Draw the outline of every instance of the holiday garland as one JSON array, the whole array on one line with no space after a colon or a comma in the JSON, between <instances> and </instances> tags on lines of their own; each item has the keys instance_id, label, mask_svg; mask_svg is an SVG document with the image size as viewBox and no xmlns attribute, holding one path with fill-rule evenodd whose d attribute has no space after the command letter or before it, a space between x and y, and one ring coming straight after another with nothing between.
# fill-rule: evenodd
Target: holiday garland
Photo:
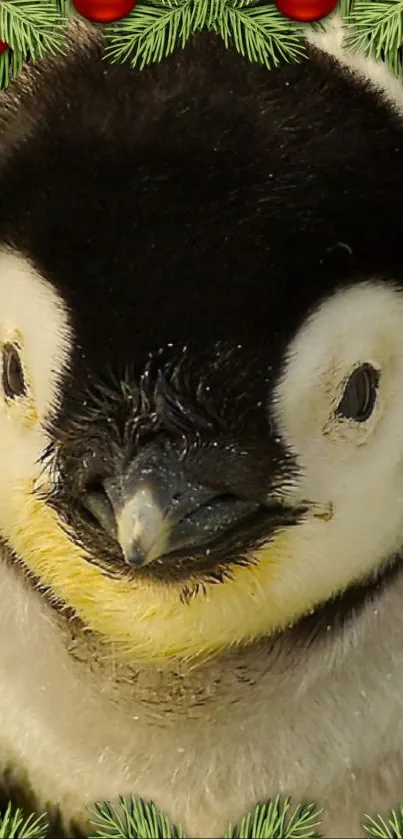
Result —
<instances>
[{"instance_id":1,"label":"holiday garland","mask_svg":"<svg viewBox=\"0 0 403 839\"><path fill-rule=\"evenodd\" d=\"M326 839L317 830L322 812L317 810L313 804L302 804L293 809L289 798L283 800L278 796L265 804L259 805L242 819L235 827L229 826L223 839ZM147 803L133 796L127 800L120 799L120 809L108 803L96 804L94 809L90 814L90 820L96 831L90 834L88 839L186 839L186 835L180 826L172 826L164 815L158 811L153 803ZM10 804L0 822L0 839L47 839L49 828L45 816L32 816L25 820L20 809L12 810ZM403 808L397 811L393 810L385 817L379 816L375 818L365 815L362 826L365 835L374 839L403 839Z\"/></svg>"},{"instance_id":2,"label":"holiday garland","mask_svg":"<svg viewBox=\"0 0 403 839\"><path fill-rule=\"evenodd\" d=\"M307 24L298 23L282 14L273 0L139 0L135 3L130 13L117 22L102 25L105 37L105 59L114 62L128 61L132 66L141 68L150 63L160 61L179 47L183 48L191 35L202 29L212 29L221 36L228 47L233 47L250 60L259 62L271 68L283 61L294 62L301 60L305 53L304 36ZM38 61L46 54L59 53L66 50L65 30L70 16L78 13L72 0L0 0L0 88L6 88L12 78L18 75L26 61ZM401 76L403 64L402 46L403 38L403 0L339 0L338 9L345 23L345 43L350 50L363 52L386 61L395 75Z\"/></svg>"}]
</instances>

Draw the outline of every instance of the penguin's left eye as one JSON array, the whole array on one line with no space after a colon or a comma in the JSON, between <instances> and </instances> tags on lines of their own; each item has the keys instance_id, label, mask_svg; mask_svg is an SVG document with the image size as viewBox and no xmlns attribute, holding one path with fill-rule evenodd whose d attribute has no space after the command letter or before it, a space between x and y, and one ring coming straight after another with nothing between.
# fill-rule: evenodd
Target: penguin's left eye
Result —
<instances>
[{"instance_id":1,"label":"penguin's left eye","mask_svg":"<svg viewBox=\"0 0 403 839\"><path fill-rule=\"evenodd\" d=\"M336 412L336 416L362 423L368 420L374 409L377 397L379 381L379 372L369 364L363 364L355 369L349 378L345 386L342 398Z\"/></svg>"},{"instance_id":2,"label":"penguin's left eye","mask_svg":"<svg viewBox=\"0 0 403 839\"><path fill-rule=\"evenodd\" d=\"M3 346L2 355L2 384L4 393L7 399L12 399L26 395L26 384L21 359L17 348L14 344L8 343Z\"/></svg>"}]
</instances>

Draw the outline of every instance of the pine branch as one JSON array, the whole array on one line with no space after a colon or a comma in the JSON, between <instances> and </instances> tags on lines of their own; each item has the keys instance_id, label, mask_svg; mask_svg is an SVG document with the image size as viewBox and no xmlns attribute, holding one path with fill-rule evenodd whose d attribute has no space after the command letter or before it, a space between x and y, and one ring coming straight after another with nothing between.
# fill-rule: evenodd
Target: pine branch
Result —
<instances>
[{"instance_id":1,"label":"pine branch","mask_svg":"<svg viewBox=\"0 0 403 839\"><path fill-rule=\"evenodd\" d=\"M362 51L366 56L371 56L377 60L385 60L394 74L398 76L402 74L403 13L403 0L357 0L353 3L350 1L345 18L347 25L345 40L345 45L350 51L357 52Z\"/></svg>"},{"instance_id":2,"label":"pine branch","mask_svg":"<svg viewBox=\"0 0 403 839\"><path fill-rule=\"evenodd\" d=\"M161 61L165 57L171 54L176 46L183 47L194 29L193 22L194 15L193 8L193 0L145 0L139 1L134 11L116 25L106 29L106 39L105 58L110 60L114 63L130 60L132 66L138 66L142 70L148 64ZM207 1L200 0L201 5Z\"/></svg>"},{"instance_id":3,"label":"pine branch","mask_svg":"<svg viewBox=\"0 0 403 839\"><path fill-rule=\"evenodd\" d=\"M72 16L78 14L72 4L72 0L55 0L59 13L63 18L67 19Z\"/></svg>"},{"instance_id":4,"label":"pine branch","mask_svg":"<svg viewBox=\"0 0 403 839\"><path fill-rule=\"evenodd\" d=\"M342 18L347 18L351 12L356 0L339 0L339 2L337 10Z\"/></svg>"},{"instance_id":5,"label":"pine branch","mask_svg":"<svg viewBox=\"0 0 403 839\"><path fill-rule=\"evenodd\" d=\"M282 61L298 61L304 54L302 29L279 13L274 5L246 0L140 0L131 14L115 25L106 29L106 40L105 58L113 62L130 61L131 65L141 69L148 64L160 61L173 52L176 47L183 48L191 34L204 28L213 29L222 37L227 47L232 45L249 60L261 62L268 67L277 65Z\"/></svg>"},{"instance_id":6,"label":"pine branch","mask_svg":"<svg viewBox=\"0 0 403 839\"><path fill-rule=\"evenodd\" d=\"M127 800L120 797L120 809L109 803L97 803L91 814L91 822L97 829L96 833L90 835L89 839L185 839L185 835L181 827L171 826L166 816L159 812L152 802L145 802L132 796Z\"/></svg>"},{"instance_id":7,"label":"pine branch","mask_svg":"<svg viewBox=\"0 0 403 839\"><path fill-rule=\"evenodd\" d=\"M228 48L233 47L250 61L262 63L268 68L278 66L282 61L293 62L301 60L305 53L304 35L307 25L294 22L282 15L271 0L140 0L131 14L114 24L103 27L106 38L105 58L113 62L129 61L133 67L143 68L154 62L159 62L178 48L184 48L191 34L204 28L218 32ZM63 50L63 31L68 18L76 13L71 0L1 0L0 5L0 37L11 45L0 57L0 87L7 87L10 79L18 75L25 61L41 59L45 52L59 52ZM346 23L346 47L386 61L395 75L402 75L403 59L403 0L339 0L339 10ZM323 29L323 22L307 26Z\"/></svg>"},{"instance_id":8,"label":"pine branch","mask_svg":"<svg viewBox=\"0 0 403 839\"><path fill-rule=\"evenodd\" d=\"M366 815L363 827L368 836L378 839L403 839L403 806L398 811L392 810L388 815L387 820L383 817L379 815L374 818Z\"/></svg>"},{"instance_id":9,"label":"pine branch","mask_svg":"<svg viewBox=\"0 0 403 839\"><path fill-rule=\"evenodd\" d=\"M290 812L291 801L288 797L282 804L280 795L266 804L258 806L243 818L239 825L234 828L230 825L224 839L322 839L321 835L315 831L321 821L317 818L322 814L312 804L303 804L296 807L294 811ZM185 839L185 835L181 827L171 826L167 818L157 810L154 804L145 802L132 796L128 802L121 798L119 810L109 803L96 803L96 811L92 813L91 821L98 830L88 839Z\"/></svg>"},{"instance_id":10,"label":"pine branch","mask_svg":"<svg viewBox=\"0 0 403 839\"><path fill-rule=\"evenodd\" d=\"M9 803L5 814L0 819L0 839L45 839L48 830L48 826L44 816L32 816L24 820L21 809L13 809Z\"/></svg>"},{"instance_id":11,"label":"pine branch","mask_svg":"<svg viewBox=\"0 0 403 839\"><path fill-rule=\"evenodd\" d=\"M321 811L317 811L313 804L303 804L296 807L290 815L291 800L287 797L282 804L281 799L279 796L263 805L259 805L244 817L238 826L234 828L230 826L224 839L321 839L321 834L317 833L316 829L320 823L320 819Z\"/></svg>"},{"instance_id":12,"label":"pine branch","mask_svg":"<svg viewBox=\"0 0 403 839\"><path fill-rule=\"evenodd\" d=\"M9 49L0 56L0 89L8 86L10 79L19 74L25 61L30 60L35 61L42 58L47 52L53 54L63 52L64 42L63 33L65 21L61 14L60 7L55 0L0 0L0 27L1 39L9 44Z\"/></svg>"},{"instance_id":13,"label":"pine branch","mask_svg":"<svg viewBox=\"0 0 403 839\"><path fill-rule=\"evenodd\" d=\"M28 56L16 50L9 48L8 50L0 55L0 90L7 88L11 79L16 78L22 70L24 63Z\"/></svg>"},{"instance_id":14,"label":"pine branch","mask_svg":"<svg viewBox=\"0 0 403 839\"><path fill-rule=\"evenodd\" d=\"M268 67L277 66L283 61L288 62L300 60L305 54L302 29L287 18L280 14L275 6L261 5L252 5L246 0L233 0L222 4L221 12L212 23L212 27L223 39L227 47L233 46L245 57L252 61L261 63Z\"/></svg>"}]
</instances>

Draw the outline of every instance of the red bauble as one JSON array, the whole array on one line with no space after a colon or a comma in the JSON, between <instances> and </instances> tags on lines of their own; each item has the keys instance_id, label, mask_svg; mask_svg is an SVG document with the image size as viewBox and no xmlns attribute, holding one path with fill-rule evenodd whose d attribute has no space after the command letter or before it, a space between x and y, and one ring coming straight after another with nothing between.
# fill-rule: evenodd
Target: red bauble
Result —
<instances>
[{"instance_id":1,"label":"red bauble","mask_svg":"<svg viewBox=\"0 0 403 839\"><path fill-rule=\"evenodd\" d=\"M275 0L275 4L280 12L284 15L294 20L304 22L313 22L321 19L327 16L336 8L338 0Z\"/></svg>"},{"instance_id":2,"label":"red bauble","mask_svg":"<svg viewBox=\"0 0 403 839\"><path fill-rule=\"evenodd\" d=\"M2 40L0 40L0 54L6 52L9 47L8 43Z\"/></svg>"},{"instance_id":3,"label":"red bauble","mask_svg":"<svg viewBox=\"0 0 403 839\"><path fill-rule=\"evenodd\" d=\"M108 23L116 21L126 16L132 11L136 4L136 0L73 0L73 5L80 15L91 21L99 23Z\"/></svg>"}]
</instances>

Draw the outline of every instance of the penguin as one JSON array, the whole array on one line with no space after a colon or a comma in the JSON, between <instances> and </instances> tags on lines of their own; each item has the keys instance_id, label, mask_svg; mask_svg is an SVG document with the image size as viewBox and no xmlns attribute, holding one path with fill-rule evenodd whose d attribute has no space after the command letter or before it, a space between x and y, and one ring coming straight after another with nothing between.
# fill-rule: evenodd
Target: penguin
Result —
<instances>
[{"instance_id":1,"label":"penguin","mask_svg":"<svg viewBox=\"0 0 403 839\"><path fill-rule=\"evenodd\" d=\"M363 817L400 806L403 786L403 290L400 201L403 190L402 87L381 64L342 54L338 26L310 35L307 60L269 70L247 61L210 32L200 32L163 62L138 70L105 62L100 33L77 21L71 24L67 54L28 66L1 96L0 171L0 778L4 797L56 818L60 834L89 833L88 807L132 795L151 802L190 837L218 837L256 805L278 794L322 808L325 836L360 837Z\"/></svg>"}]
</instances>

